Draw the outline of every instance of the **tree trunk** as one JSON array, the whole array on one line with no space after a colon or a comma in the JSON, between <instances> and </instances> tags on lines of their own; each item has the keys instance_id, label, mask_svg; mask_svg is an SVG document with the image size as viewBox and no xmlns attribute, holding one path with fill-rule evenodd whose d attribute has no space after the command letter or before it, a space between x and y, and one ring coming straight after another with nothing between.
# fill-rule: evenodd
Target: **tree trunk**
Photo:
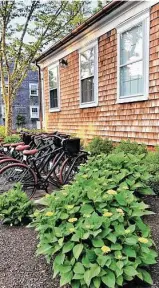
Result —
<instances>
[{"instance_id":1,"label":"tree trunk","mask_svg":"<svg viewBox=\"0 0 159 288\"><path fill-rule=\"evenodd\" d=\"M8 136L12 135L12 118L13 114L12 103L9 102L12 102L10 98L8 102L7 100L6 102L8 103L5 103L5 135ZM7 97L9 98L11 97Z\"/></svg>"}]
</instances>

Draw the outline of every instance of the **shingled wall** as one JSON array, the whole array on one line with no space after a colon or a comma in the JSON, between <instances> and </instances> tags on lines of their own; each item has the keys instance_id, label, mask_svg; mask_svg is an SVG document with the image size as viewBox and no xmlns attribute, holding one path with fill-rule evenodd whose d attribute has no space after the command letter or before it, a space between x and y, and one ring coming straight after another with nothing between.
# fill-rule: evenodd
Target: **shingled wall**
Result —
<instances>
[{"instance_id":1,"label":"shingled wall","mask_svg":"<svg viewBox=\"0 0 159 288\"><path fill-rule=\"evenodd\" d=\"M144 143L148 145L154 145L159 144L159 3L151 8L150 25L150 52L149 75L149 99L146 101L120 104L116 104L117 94L117 33L115 28L109 34L105 34L99 38L99 42L98 55L99 53L98 64L98 89L99 103L98 107L79 109L79 55L77 50L66 57L68 62L67 68L60 68L60 88L61 112L49 112L49 97L48 68L44 68L44 79L46 128L50 132L57 130L68 133L77 134L83 138L90 139L96 136L108 137L117 142L123 139L137 140L140 143Z\"/></svg>"}]
</instances>

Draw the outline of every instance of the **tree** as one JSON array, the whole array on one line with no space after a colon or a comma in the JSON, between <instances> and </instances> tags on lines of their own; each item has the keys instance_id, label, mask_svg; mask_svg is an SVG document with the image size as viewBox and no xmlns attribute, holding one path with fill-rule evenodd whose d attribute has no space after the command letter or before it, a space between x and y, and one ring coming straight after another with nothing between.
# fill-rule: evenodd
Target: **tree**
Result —
<instances>
[{"instance_id":1,"label":"tree","mask_svg":"<svg viewBox=\"0 0 159 288\"><path fill-rule=\"evenodd\" d=\"M32 63L35 58L50 42L54 42L64 35L76 25L81 23L85 18L82 12L83 6L86 9L88 1L60 1L62 0L54 1L35 1L18 1L14 0L10 1L4 0L6 1L0 1L0 68L2 91L5 108L6 121L5 122L5 134L10 136L12 128L12 105L18 89L26 76L27 72L31 67ZM6 78L8 83L7 88L6 87Z\"/></svg>"}]
</instances>

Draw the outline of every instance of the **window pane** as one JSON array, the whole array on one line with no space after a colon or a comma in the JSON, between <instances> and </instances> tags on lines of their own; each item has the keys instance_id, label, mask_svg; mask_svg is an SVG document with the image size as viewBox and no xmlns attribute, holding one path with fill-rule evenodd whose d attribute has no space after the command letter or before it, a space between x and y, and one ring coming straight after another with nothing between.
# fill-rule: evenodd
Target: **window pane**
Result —
<instances>
[{"instance_id":1,"label":"window pane","mask_svg":"<svg viewBox=\"0 0 159 288\"><path fill-rule=\"evenodd\" d=\"M56 67L50 70L49 71L49 85L50 89L52 89L57 88L58 84L58 67Z\"/></svg>"},{"instance_id":2,"label":"window pane","mask_svg":"<svg viewBox=\"0 0 159 288\"><path fill-rule=\"evenodd\" d=\"M58 106L58 100L57 93L57 89L53 89L55 90L50 90L50 108L57 108Z\"/></svg>"},{"instance_id":3,"label":"window pane","mask_svg":"<svg viewBox=\"0 0 159 288\"><path fill-rule=\"evenodd\" d=\"M129 61L137 61L142 58L143 54L142 52L143 44L143 26L141 22L138 26L136 26L129 30L121 34L120 45L120 65L125 64Z\"/></svg>"},{"instance_id":4,"label":"window pane","mask_svg":"<svg viewBox=\"0 0 159 288\"><path fill-rule=\"evenodd\" d=\"M83 79L81 82L81 91L82 99L82 103L85 103L94 101L94 77L89 77L91 78Z\"/></svg>"},{"instance_id":5,"label":"window pane","mask_svg":"<svg viewBox=\"0 0 159 288\"><path fill-rule=\"evenodd\" d=\"M82 78L87 78L93 75L94 75L94 47L90 49L89 49L86 51L80 54L81 71L81 78L84 79Z\"/></svg>"},{"instance_id":6,"label":"window pane","mask_svg":"<svg viewBox=\"0 0 159 288\"><path fill-rule=\"evenodd\" d=\"M131 64L126 65L128 66L122 67L120 69L120 96L129 96L138 94L143 95L143 89L144 91L143 82L143 61L141 61Z\"/></svg>"},{"instance_id":7,"label":"window pane","mask_svg":"<svg viewBox=\"0 0 159 288\"><path fill-rule=\"evenodd\" d=\"M38 90L38 86L35 84L31 84L31 86L30 91L31 95L37 95L38 93L37 94Z\"/></svg>"}]
</instances>

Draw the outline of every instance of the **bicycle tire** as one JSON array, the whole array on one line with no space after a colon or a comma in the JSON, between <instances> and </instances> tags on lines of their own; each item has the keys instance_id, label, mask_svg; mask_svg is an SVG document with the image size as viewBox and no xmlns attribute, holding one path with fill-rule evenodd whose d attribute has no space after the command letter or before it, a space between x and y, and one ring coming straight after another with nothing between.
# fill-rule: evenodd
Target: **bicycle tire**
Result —
<instances>
[{"instance_id":1,"label":"bicycle tire","mask_svg":"<svg viewBox=\"0 0 159 288\"><path fill-rule=\"evenodd\" d=\"M22 163L20 161L13 158L6 158L1 160L0 158L0 170L4 167L10 164L15 163Z\"/></svg>"},{"instance_id":2,"label":"bicycle tire","mask_svg":"<svg viewBox=\"0 0 159 288\"><path fill-rule=\"evenodd\" d=\"M37 181L37 177L33 170L26 165L21 163L13 163L15 164L10 164L7 166L6 166L0 170L0 194L8 191L9 190L14 188L16 183L21 183L22 187L22 189L27 195L29 199L32 198L35 193L36 189Z\"/></svg>"},{"instance_id":3,"label":"bicycle tire","mask_svg":"<svg viewBox=\"0 0 159 288\"><path fill-rule=\"evenodd\" d=\"M73 158L67 158L63 163L61 167L60 174L60 178L59 176L60 182L63 186L64 185L69 183L73 180L75 175L78 173L80 164L82 164L86 163L87 159L86 154L82 154ZM70 172L69 170L70 168Z\"/></svg>"}]
</instances>

